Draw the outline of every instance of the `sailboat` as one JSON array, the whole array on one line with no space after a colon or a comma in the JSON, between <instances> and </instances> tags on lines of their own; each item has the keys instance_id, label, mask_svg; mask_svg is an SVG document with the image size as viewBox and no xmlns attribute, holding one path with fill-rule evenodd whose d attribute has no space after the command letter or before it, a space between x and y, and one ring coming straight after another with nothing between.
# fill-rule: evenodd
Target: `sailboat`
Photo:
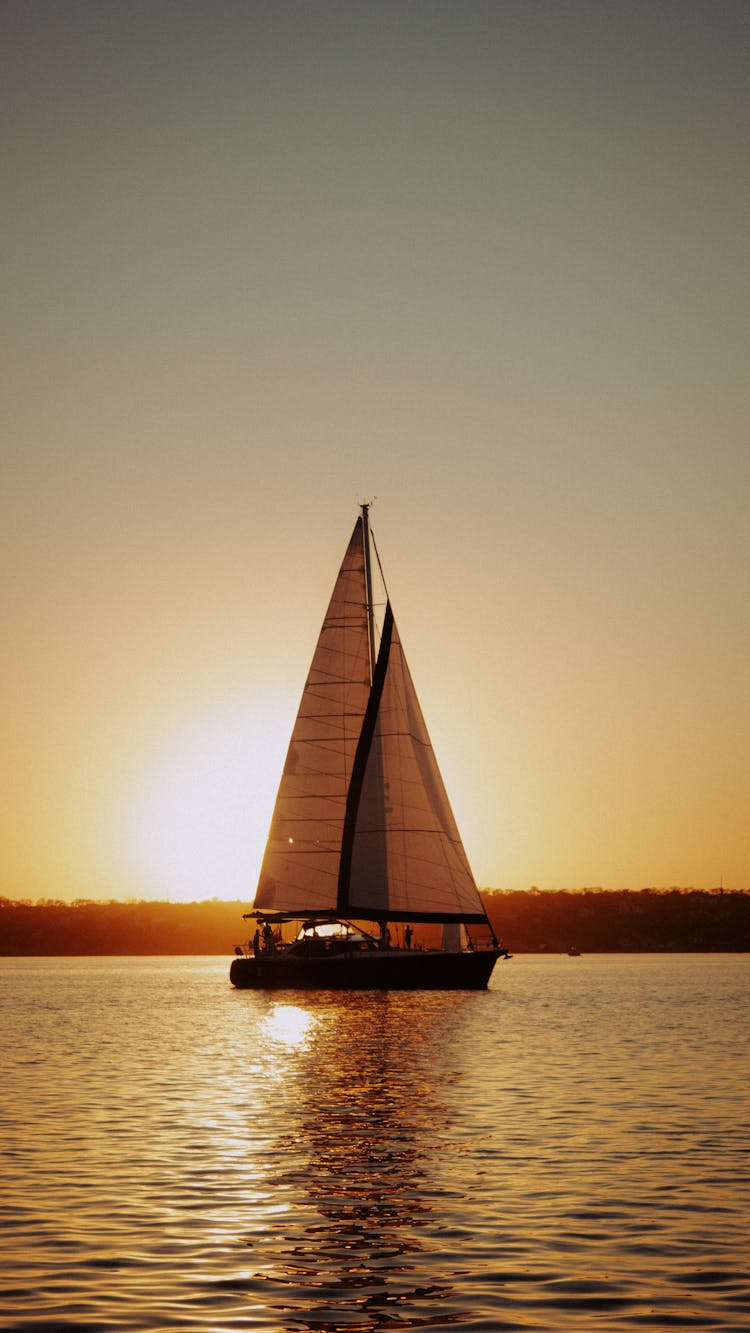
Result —
<instances>
[{"instance_id":1,"label":"sailboat","mask_svg":"<svg viewBox=\"0 0 750 1333\"><path fill-rule=\"evenodd\" d=\"M363 503L336 580L311 663L286 756L252 910L242 919L256 921L252 944L236 948L229 979L237 988L370 989L485 989L497 959L510 956L494 936L465 853L428 734L387 595L379 635L373 598L373 552L383 573L370 529L369 505Z\"/></svg>"}]
</instances>

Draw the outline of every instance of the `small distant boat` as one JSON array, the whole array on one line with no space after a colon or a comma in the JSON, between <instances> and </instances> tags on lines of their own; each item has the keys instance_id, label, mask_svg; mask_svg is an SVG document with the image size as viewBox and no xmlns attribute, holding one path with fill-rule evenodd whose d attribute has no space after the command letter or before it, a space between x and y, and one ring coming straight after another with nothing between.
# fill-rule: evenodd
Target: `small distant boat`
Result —
<instances>
[{"instance_id":1,"label":"small distant boat","mask_svg":"<svg viewBox=\"0 0 750 1333\"><path fill-rule=\"evenodd\" d=\"M230 980L237 988L372 989L485 989L497 959L511 956L494 936L463 847L420 708L387 595L380 635L375 624L369 506L364 504L346 550L312 660L287 753L252 911L244 919L256 918L256 929L247 953L241 948L231 963ZM427 938L418 942L415 927Z\"/></svg>"},{"instance_id":2,"label":"small distant boat","mask_svg":"<svg viewBox=\"0 0 750 1333\"><path fill-rule=\"evenodd\" d=\"M570 957L577 957L581 956L580 951L575 945L571 945L566 953Z\"/></svg>"}]
</instances>

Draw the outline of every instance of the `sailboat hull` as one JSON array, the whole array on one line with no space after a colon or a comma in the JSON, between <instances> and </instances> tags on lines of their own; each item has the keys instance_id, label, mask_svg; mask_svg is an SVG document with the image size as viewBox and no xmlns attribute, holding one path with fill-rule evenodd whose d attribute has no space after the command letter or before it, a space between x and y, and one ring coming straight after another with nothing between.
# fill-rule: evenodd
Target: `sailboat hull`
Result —
<instances>
[{"instance_id":1,"label":"sailboat hull","mask_svg":"<svg viewBox=\"0 0 750 1333\"><path fill-rule=\"evenodd\" d=\"M474 952L459 952L390 950L317 958L274 955L234 958L230 970L230 981L238 989L370 990L486 990L496 960L503 952L491 949Z\"/></svg>"}]
</instances>

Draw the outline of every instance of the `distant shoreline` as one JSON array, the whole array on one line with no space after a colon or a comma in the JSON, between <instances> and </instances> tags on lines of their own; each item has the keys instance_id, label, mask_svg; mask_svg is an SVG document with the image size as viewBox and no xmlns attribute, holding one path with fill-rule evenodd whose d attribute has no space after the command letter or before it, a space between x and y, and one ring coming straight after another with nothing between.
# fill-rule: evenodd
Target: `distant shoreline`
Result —
<instances>
[{"instance_id":1,"label":"distant shoreline","mask_svg":"<svg viewBox=\"0 0 750 1333\"><path fill-rule=\"evenodd\" d=\"M740 953L750 951L750 891L676 889L662 890L482 890L482 894L494 931L513 953L537 955L566 953L573 946L583 954L650 953ZM113 901L79 900L70 904L46 898L34 902L2 898L0 902L0 956L231 956L236 945L247 946L249 924L241 918L249 909L248 902L209 900L187 904L153 900ZM435 928L423 927L416 934L427 945L438 942Z\"/></svg>"},{"instance_id":2,"label":"distant shoreline","mask_svg":"<svg viewBox=\"0 0 750 1333\"><path fill-rule=\"evenodd\" d=\"M118 953L47 952L11 953L0 951L0 959L26 959L48 957L76 959L137 958L211 958L231 960L234 955L230 950L219 953L173 953L165 952ZM596 957L655 956L669 957L682 956L709 956L718 957L750 953L750 949L744 948L726 949L679 949L661 950L657 949L589 951L581 951L580 957ZM567 951L556 952L541 950L516 950L511 953L510 958L559 958L567 956Z\"/></svg>"}]
</instances>

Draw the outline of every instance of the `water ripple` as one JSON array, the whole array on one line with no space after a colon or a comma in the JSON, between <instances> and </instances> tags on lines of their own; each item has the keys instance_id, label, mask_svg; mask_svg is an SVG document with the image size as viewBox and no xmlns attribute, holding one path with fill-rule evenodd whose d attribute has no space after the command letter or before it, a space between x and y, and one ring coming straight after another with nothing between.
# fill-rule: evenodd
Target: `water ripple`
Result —
<instances>
[{"instance_id":1,"label":"water ripple","mask_svg":"<svg viewBox=\"0 0 750 1333\"><path fill-rule=\"evenodd\" d=\"M746 1086L748 1041L745 1019L750 959L577 959L515 959L487 995L266 996L229 989L224 960L4 960L2 966L4 1094L0 1122L5 1150L0 1171L0 1304L7 1333L97 1330L149 1333L444 1328L569 1333L678 1328L738 1333L750 1326L750 1289L745 1240L748 1205Z\"/></svg>"}]
</instances>

